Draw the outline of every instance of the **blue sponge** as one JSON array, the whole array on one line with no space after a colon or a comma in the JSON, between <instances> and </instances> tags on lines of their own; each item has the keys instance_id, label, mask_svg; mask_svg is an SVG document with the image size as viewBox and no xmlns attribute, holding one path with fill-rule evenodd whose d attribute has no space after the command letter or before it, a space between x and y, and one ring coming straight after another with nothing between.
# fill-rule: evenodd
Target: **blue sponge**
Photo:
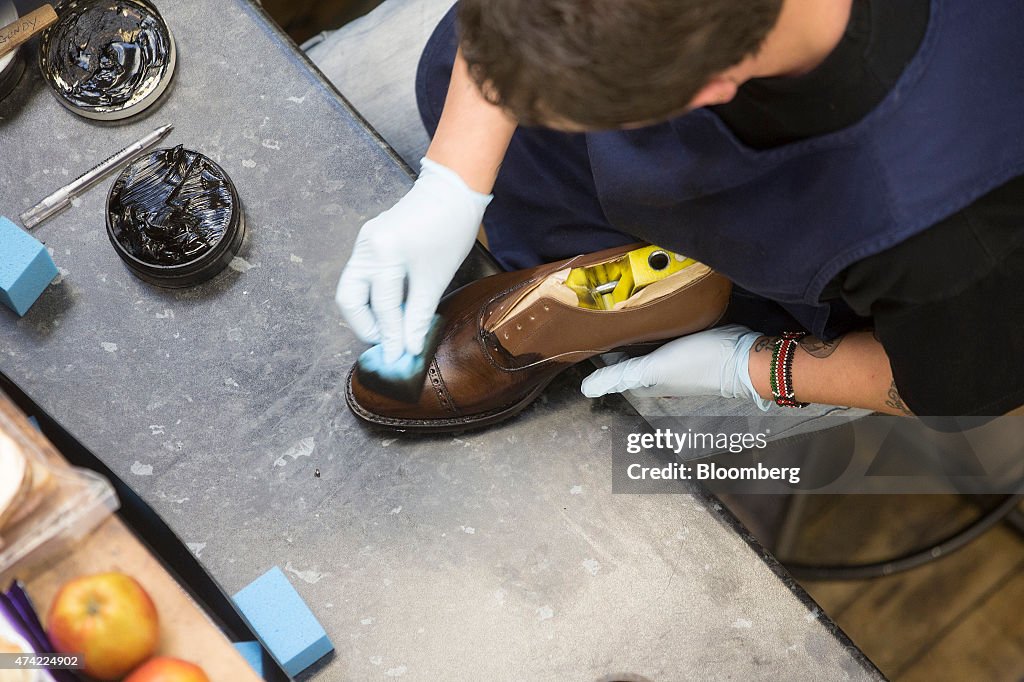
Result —
<instances>
[{"instance_id":1,"label":"blue sponge","mask_svg":"<svg viewBox=\"0 0 1024 682\"><path fill-rule=\"evenodd\" d=\"M424 350L419 354L414 356L405 351L393 364L385 362L383 349L381 345L374 346L362 353L357 361L360 382L367 388L381 395L407 403L416 403L422 394L425 379L429 365L437 351L443 335L445 323L442 316L434 314L424 342Z\"/></svg>"},{"instance_id":2,"label":"blue sponge","mask_svg":"<svg viewBox=\"0 0 1024 682\"><path fill-rule=\"evenodd\" d=\"M6 218L0 216L0 302L8 306L19 315L24 315L58 273L57 269L44 245Z\"/></svg>"},{"instance_id":3,"label":"blue sponge","mask_svg":"<svg viewBox=\"0 0 1024 682\"><path fill-rule=\"evenodd\" d=\"M275 567L235 594L233 601L270 653L290 676L296 675L333 650L333 646L324 630L279 567Z\"/></svg>"},{"instance_id":4,"label":"blue sponge","mask_svg":"<svg viewBox=\"0 0 1024 682\"><path fill-rule=\"evenodd\" d=\"M264 677L263 664L263 650L260 644L254 641L249 641L245 642L237 642L233 644L238 652L261 678Z\"/></svg>"}]
</instances>

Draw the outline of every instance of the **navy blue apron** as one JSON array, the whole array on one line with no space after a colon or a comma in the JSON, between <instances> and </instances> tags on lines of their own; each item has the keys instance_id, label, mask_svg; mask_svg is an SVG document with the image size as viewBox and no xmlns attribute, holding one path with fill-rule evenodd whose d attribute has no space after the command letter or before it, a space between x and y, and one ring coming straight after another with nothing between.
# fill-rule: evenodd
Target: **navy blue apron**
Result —
<instances>
[{"instance_id":1,"label":"navy blue apron","mask_svg":"<svg viewBox=\"0 0 1024 682\"><path fill-rule=\"evenodd\" d=\"M490 234L499 235L497 254L505 267L527 267L531 247L536 260L550 260L611 245L621 232L691 256L719 270L743 288L782 304L807 329L827 338L830 304L819 301L824 287L848 265L893 246L942 220L1006 181L1024 173L1024 4L1019 0L994 0L981 4L957 0L932 0L929 24L917 54L886 98L861 121L841 131L762 151L746 147L711 110L699 109L665 123L640 129L571 135L527 129L518 130L495 187L495 199L484 220ZM454 54L455 39L449 14L424 53L417 84L421 110L429 130L435 128ZM570 199L553 202L554 209L578 211L579 221L547 221L544 196L559 195L564 185ZM538 146L573 171L539 176ZM935 267L955 267L955 253L948 261Z\"/></svg>"}]
</instances>

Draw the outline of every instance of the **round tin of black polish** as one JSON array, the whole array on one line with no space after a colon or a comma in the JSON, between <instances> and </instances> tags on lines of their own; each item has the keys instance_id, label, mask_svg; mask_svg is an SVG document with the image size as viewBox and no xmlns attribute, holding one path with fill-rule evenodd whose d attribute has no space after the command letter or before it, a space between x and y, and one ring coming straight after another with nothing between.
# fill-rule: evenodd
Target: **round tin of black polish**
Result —
<instances>
[{"instance_id":1,"label":"round tin of black polish","mask_svg":"<svg viewBox=\"0 0 1024 682\"><path fill-rule=\"evenodd\" d=\"M179 288L196 285L213 277L224 269L237 254L245 235L244 212L234 184L220 166L204 155L179 147L155 150L141 156L124 169L112 186L107 199L107 233L115 251L133 273L145 281L162 287Z\"/></svg>"},{"instance_id":2,"label":"round tin of black polish","mask_svg":"<svg viewBox=\"0 0 1024 682\"><path fill-rule=\"evenodd\" d=\"M166 23L153 3L148 0L66 0L55 7L59 20L43 33L40 45L39 61L42 74L60 103L75 113L96 120L118 120L140 113L156 102L167 88L173 76L177 59L175 42Z\"/></svg>"}]
</instances>

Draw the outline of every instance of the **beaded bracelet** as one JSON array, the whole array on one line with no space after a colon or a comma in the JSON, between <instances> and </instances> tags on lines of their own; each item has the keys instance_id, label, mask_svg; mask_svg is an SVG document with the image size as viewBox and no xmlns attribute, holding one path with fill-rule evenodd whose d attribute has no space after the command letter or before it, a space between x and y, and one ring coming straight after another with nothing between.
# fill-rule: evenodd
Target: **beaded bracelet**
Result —
<instances>
[{"instance_id":1,"label":"beaded bracelet","mask_svg":"<svg viewBox=\"0 0 1024 682\"><path fill-rule=\"evenodd\" d=\"M809 403L797 401L794 393L792 377L792 368L795 352L799 341L807 334L803 332L785 332L776 341L773 348L770 381L771 388L776 404L783 407L789 407L802 408L807 407Z\"/></svg>"}]
</instances>

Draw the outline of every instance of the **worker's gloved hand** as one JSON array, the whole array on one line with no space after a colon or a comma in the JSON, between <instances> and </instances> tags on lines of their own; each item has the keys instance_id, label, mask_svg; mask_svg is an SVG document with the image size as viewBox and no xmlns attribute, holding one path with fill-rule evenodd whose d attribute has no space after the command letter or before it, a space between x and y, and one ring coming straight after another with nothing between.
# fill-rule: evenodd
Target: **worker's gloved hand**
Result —
<instances>
[{"instance_id":1,"label":"worker's gloved hand","mask_svg":"<svg viewBox=\"0 0 1024 682\"><path fill-rule=\"evenodd\" d=\"M472 191L455 171L424 157L420 175L409 192L390 209L364 224L359 233L351 256L341 276L336 293L336 301L345 319L357 336L366 343L382 343L385 362L394 362L405 352L414 355L420 354L433 315L445 289L474 244L484 212L492 197Z\"/></svg>"},{"instance_id":2,"label":"worker's gloved hand","mask_svg":"<svg viewBox=\"0 0 1024 682\"><path fill-rule=\"evenodd\" d=\"M582 382L582 393L591 399L610 393L629 390L642 397L697 396L720 396L753 400L761 410L767 410L770 403L758 395L750 380L748 363L750 350L760 334L740 325L727 325L677 339L644 356L630 359L597 370Z\"/></svg>"}]
</instances>

